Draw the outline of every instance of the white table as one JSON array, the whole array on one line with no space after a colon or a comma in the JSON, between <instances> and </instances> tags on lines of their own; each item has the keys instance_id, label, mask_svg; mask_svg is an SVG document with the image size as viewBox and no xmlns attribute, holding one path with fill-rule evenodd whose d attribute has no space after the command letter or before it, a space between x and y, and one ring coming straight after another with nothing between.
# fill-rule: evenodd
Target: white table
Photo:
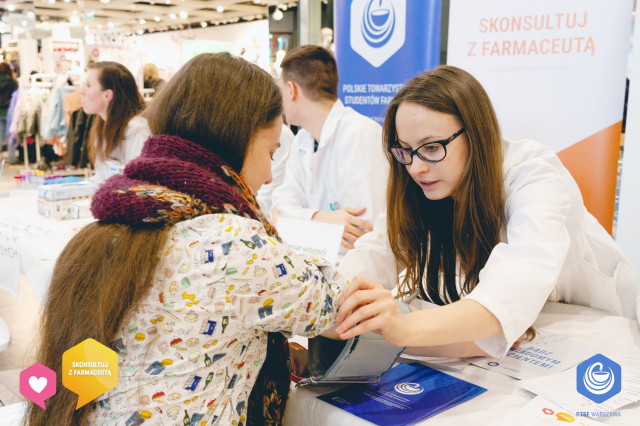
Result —
<instances>
[{"instance_id":1,"label":"white table","mask_svg":"<svg viewBox=\"0 0 640 426\"><path fill-rule=\"evenodd\" d=\"M9 197L0 198L0 272L0 288L6 290L17 298L19 287L19 278L20 272L26 274L38 299L42 302L47 290L53 264L69 240L84 226L94 221L93 218L59 221L39 215L37 209L37 190L12 190Z\"/></svg>"},{"instance_id":2,"label":"white table","mask_svg":"<svg viewBox=\"0 0 640 426\"><path fill-rule=\"evenodd\" d=\"M26 274L34 292L40 303L44 301L55 261L67 243L81 228L94 220L93 218L64 221L59 221L39 215L37 191L33 190L14 190L9 192L9 196L0 198L0 289L4 289L17 298L20 285L20 273ZM8 327L0 317L0 351L7 349L11 341Z\"/></svg>"},{"instance_id":3,"label":"white table","mask_svg":"<svg viewBox=\"0 0 640 426\"><path fill-rule=\"evenodd\" d=\"M640 329L637 322L622 317L618 317L596 309L548 302L544 307L534 326L560 335L568 335L605 353L615 353L633 355L640 355ZM419 425L434 426L486 425L515 411L535 397L535 395L518 387L518 380L471 365L458 373L445 370L441 371L487 389L488 391L460 405L419 423ZM284 426L372 426L370 423L317 399L317 396L335 391L342 386L325 386L311 387L295 388L291 393L287 405L284 422ZM613 425L640 425L640 402L620 408L621 417L603 418L595 419L600 422Z\"/></svg>"}]
</instances>

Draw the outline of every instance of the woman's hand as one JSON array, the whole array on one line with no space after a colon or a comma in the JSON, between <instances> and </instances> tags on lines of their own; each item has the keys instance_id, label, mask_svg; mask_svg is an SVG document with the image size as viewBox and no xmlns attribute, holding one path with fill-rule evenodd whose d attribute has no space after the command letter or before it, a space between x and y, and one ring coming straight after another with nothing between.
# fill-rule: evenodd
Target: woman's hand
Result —
<instances>
[{"instance_id":1,"label":"woman's hand","mask_svg":"<svg viewBox=\"0 0 640 426\"><path fill-rule=\"evenodd\" d=\"M351 282L339 301L340 307L336 320L342 323L334 330L339 334L341 339L345 340L372 330L382 335L389 343L399 346L406 346L402 342L406 341L406 337L410 331L409 322L397 306L390 291L385 289L380 284L358 275Z\"/></svg>"}]
</instances>

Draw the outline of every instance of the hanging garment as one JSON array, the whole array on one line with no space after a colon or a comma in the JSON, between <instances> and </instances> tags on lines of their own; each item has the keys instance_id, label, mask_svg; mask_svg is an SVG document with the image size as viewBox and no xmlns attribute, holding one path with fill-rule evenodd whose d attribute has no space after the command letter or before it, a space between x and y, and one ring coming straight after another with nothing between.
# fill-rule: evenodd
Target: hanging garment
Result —
<instances>
[{"instance_id":1,"label":"hanging garment","mask_svg":"<svg viewBox=\"0 0 640 426\"><path fill-rule=\"evenodd\" d=\"M68 131L66 121L66 117L63 105L63 100L64 96L74 91L75 87L61 87L53 90L46 106L46 114L43 114L43 122L41 136L46 140L52 140L54 136L58 136L63 140L66 136Z\"/></svg>"},{"instance_id":2,"label":"hanging garment","mask_svg":"<svg viewBox=\"0 0 640 426\"><path fill-rule=\"evenodd\" d=\"M67 151L65 159L65 164L82 168L86 167L89 162L86 144L89 138L89 134L94 120L94 115L87 115L81 108L71 114L67 137Z\"/></svg>"}]
</instances>

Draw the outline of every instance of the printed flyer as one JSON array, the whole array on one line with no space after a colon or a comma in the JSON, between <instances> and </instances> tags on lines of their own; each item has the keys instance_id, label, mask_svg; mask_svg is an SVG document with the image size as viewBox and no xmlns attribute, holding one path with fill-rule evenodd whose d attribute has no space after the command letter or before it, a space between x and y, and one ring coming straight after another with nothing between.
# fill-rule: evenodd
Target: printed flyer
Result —
<instances>
[{"instance_id":1,"label":"printed flyer","mask_svg":"<svg viewBox=\"0 0 640 426\"><path fill-rule=\"evenodd\" d=\"M399 364L384 375L378 384L359 384L348 386L338 391L318 397L319 399L377 425L383 426L401 426L412 425L445 411L469 400L483 393L486 389L456 378L425 366Z\"/></svg>"}]
</instances>

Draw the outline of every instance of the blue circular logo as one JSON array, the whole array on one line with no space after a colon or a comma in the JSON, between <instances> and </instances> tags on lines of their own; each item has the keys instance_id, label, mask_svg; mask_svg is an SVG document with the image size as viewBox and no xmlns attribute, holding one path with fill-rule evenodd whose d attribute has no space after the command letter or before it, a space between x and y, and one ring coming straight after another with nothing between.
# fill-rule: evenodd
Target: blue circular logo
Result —
<instances>
[{"instance_id":1,"label":"blue circular logo","mask_svg":"<svg viewBox=\"0 0 640 426\"><path fill-rule=\"evenodd\" d=\"M499 366L500 364L496 362L488 362L488 365L491 366Z\"/></svg>"},{"instance_id":2,"label":"blue circular logo","mask_svg":"<svg viewBox=\"0 0 640 426\"><path fill-rule=\"evenodd\" d=\"M390 0L370 0L367 5L363 14L362 33L365 39L369 45L375 48L384 46L389 40L393 34L396 22L395 10Z\"/></svg>"}]
</instances>

